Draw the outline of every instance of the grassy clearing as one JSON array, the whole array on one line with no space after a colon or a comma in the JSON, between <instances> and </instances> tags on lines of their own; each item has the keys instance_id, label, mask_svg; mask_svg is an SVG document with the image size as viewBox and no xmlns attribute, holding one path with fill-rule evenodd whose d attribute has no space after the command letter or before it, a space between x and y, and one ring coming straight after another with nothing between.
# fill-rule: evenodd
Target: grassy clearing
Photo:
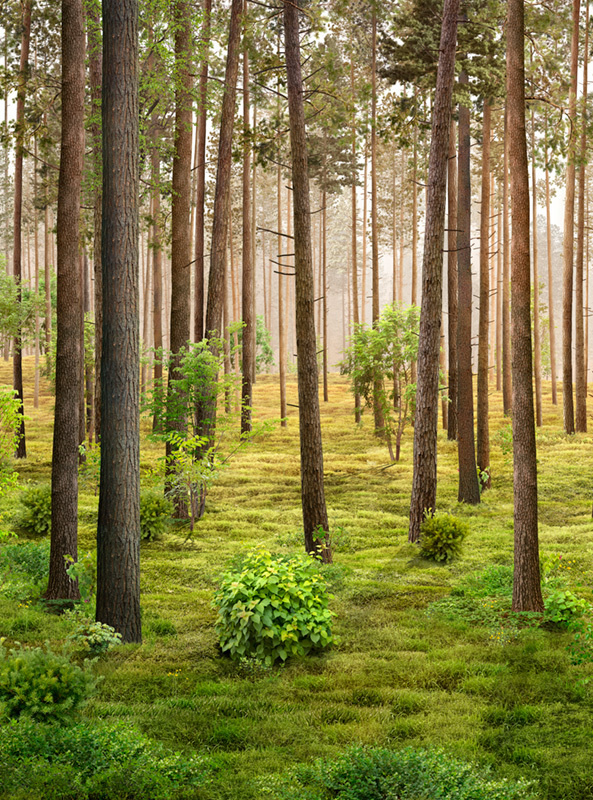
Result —
<instances>
[{"instance_id":1,"label":"grassy clearing","mask_svg":"<svg viewBox=\"0 0 593 800\"><path fill-rule=\"evenodd\" d=\"M336 545L335 564L327 568L340 643L327 653L270 670L247 670L219 656L211 601L219 573L232 556L261 542L274 552L301 551L297 411L290 408L288 428L279 427L238 456L210 491L206 514L189 542L186 528L173 528L162 540L142 545L143 646L122 646L99 660L100 691L83 712L88 720L131 720L148 736L172 748L206 754L214 776L202 795L207 800L259 798L258 780L320 756L334 757L354 743L394 748L440 745L454 755L493 766L497 775L538 780L541 798L583 800L593 797L589 744L593 735L591 665L571 666L567 648L569 633L533 628L511 638L455 609L431 605L458 591L468 577L491 565L512 565L512 465L503 451L506 426L499 393L490 395L493 487L476 509L457 504L457 448L439 432L439 509L463 518L471 528L461 558L443 566L423 561L407 542L407 518L412 472L412 432L407 431L399 464L387 467L387 452L373 436L371 417L355 428L346 381L334 376L330 383L330 402L322 405L327 502ZM545 427L538 434L541 554L562 554L571 568L565 572L581 596L591 600L593 536L591 509L592 435L564 436L560 408L552 407L549 391L543 395ZM0 635L26 644L65 639L63 621L0 591ZM45 387L38 411L26 396L29 459L18 467L21 483L50 480L52 399ZM97 499L91 486L80 486L80 551L93 549ZM277 384L273 377L262 377L256 384L254 406L260 419L278 416ZM141 457L144 474L155 465L160 449L144 439ZM10 382L9 365L1 363L0 382ZM11 515L17 502L14 495L0 509ZM32 359L26 359L26 385L32 386ZM491 602L472 595L467 602L472 607ZM296 382L288 388L288 401L296 404Z\"/></svg>"}]
</instances>

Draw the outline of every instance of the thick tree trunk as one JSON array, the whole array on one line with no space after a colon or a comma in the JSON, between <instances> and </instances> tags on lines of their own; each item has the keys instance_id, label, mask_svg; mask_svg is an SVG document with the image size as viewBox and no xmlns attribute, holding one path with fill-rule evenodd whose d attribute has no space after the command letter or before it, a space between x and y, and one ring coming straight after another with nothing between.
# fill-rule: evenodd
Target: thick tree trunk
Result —
<instances>
[{"instance_id":1,"label":"thick tree trunk","mask_svg":"<svg viewBox=\"0 0 593 800\"><path fill-rule=\"evenodd\" d=\"M449 401L447 433L450 441L456 440L457 436L458 369L457 340L458 308L457 238L457 168L456 145L456 122L451 119L449 137L448 172L447 184L448 190L447 237L448 323L448 393Z\"/></svg>"},{"instance_id":2,"label":"thick tree trunk","mask_svg":"<svg viewBox=\"0 0 593 800\"><path fill-rule=\"evenodd\" d=\"M249 138L249 63L246 45L243 52L243 122L244 132L243 155L243 208L242 247L242 318L244 325L242 336L242 388L241 433L250 433L252 426L251 416L253 379L255 368L255 303L253 273L254 269L252 247L252 217L250 180L251 176L251 146ZM245 0L244 15L247 11L247 0Z\"/></svg>"},{"instance_id":3,"label":"thick tree trunk","mask_svg":"<svg viewBox=\"0 0 593 800\"><path fill-rule=\"evenodd\" d=\"M480 493L476 467L474 427L471 337L472 293L471 258L471 194L470 161L470 121L469 108L459 105L458 199L458 316L457 339L458 361L458 444L459 479L458 501L476 504L480 502ZM464 70L460 76L460 83L469 83L467 74Z\"/></svg>"},{"instance_id":4,"label":"thick tree trunk","mask_svg":"<svg viewBox=\"0 0 593 800\"><path fill-rule=\"evenodd\" d=\"M489 297L490 283L489 276L490 254L489 242L490 224L490 156L491 110L490 102L486 99L483 110L481 184L480 252L479 315L477 397L477 466L480 471L480 480L482 487L490 487L490 457L488 416L489 412L488 390L489 362Z\"/></svg>"},{"instance_id":5,"label":"thick tree trunk","mask_svg":"<svg viewBox=\"0 0 593 800\"><path fill-rule=\"evenodd\" d=\"M532 381L530 269L529 238L529 187L525 121L524 58L524 0L509 0L507 23L507 99L512 218L512 325L513 443L514 465L514 523L515 557L513 597L513 611L543 611L540 581L538 542L536 449Z\"/></svg>"},{"instance_id":6,"label":"thick tree trunk","mask_svg":"<svg viewBox=\"0 0 593 800\"><path fill-rule=\"evenodd\" d=\"M410 513L409 542L418 541L424 514L434 514L436 506L437 472L437 435L440 333L442 313L442 279L447 167L455 57L459 0L445 0L442 23L430 149L425 236L422 275L422 300L419 335L418 364L414 437L414 470Z\"/></svg>"},{"instance_id":7,"label":"thick tree trunk","mask_svg":"<svg viewBox=\"0 0 593 800\"><path fill-rule=\"evenodd\" d=\"M31 27L32 0L24 0L22 7L22 27L20 61L17 90L16 117L16 136L14 180L13 253L13 274L17 287L17 302L21 303L22 261L22 210L23 188L23 157L26 87ZM13 387L20 403L20 413L24 414L22 359L22 343L20 325L13 344ZM19 438L15 454L17 459L26 458L26 446L24 417L22 416L18 433Z\"/></svg>"},{"instance_id":8,"label":"thick tree trunk","mask_svg":"<svg viewBox=\"0 0 593 800\"><path fill-rule=\"evenodd\" d=\"M584 123L587 116L587 91L589 48L589 3L586 3L586 19L584 48L582 110L582 121L580 139L579 178L579 197L577 231L577 244L575 282L576 287L575 296L575 424L576 432L587 432L587 377L586 370L584 316L585 311L584 294L584 254L585 232L585 171L587 156L587 129Z\"/></svg>"},{"instance_id":9,"label":"thick tree trunk","mask_svg":"<svg viewBox=\"0 0 593 800\"><path fill-rule=\"evenodd\" d=\"M195 282L194 341L199 342L204 336L204 267L205 263L204 240L206 154L207 103L209 62L208 55L210 39L211 17L211 0L204 0L204 15L201 32L202 48L202 66L200 74L198 102L198 127L196 197L195 232L194 240Z\"/></svg>"},{"instance_id":10,"label":"thick tree trunk","mask_svg":"<svg viewBox=\"0 0 593 800\"><path fill-rule=\"evenodd\" d=\"M78 585L67 576L64 556L68 554L77 559L79 429L82 352L80 329L80 315L82 306L79 252L79 235L80 199L84 153L84 138L85 44L82 0L62 0L62 124L58 197L57 237L58 241L57 288L57 330L55 390L56 394L52 460L50 568L46 600L75 599L79 597Z\"/></svg>"},{"instance_id":11,"label":"thick tree trunk","mask_svg":"<svg viewBox=\"0 0 593 800\"><path fill-rule=\"evenodd\" d=\"M563 407L565 432L571 434L575 432L573 389L573 344L572 339L573 295L573 275L575 179L576 131L576 99L578 76L578 52L580 0L573 0L572 5L571 73L571 82L569 94L569 119L567 151L566 180L563 249L563 338L562 346L563 356Z\"/></svg>"},{"instance_id":12,"label":"thick tree trunk","mask_svg":"<svg viewBox=\"0 0 593 800\"><path fill-rule=\"evenodd\" d=\"M285 45L292 159L292 173L294 196L294 231L295 239L297 354L300 440L301 448L301 491L306 552L318 553L324 562L332 562L323 481L323 459L318 388L316 345L314 318L314 288L312 266L311 230L307 149L300 56L298 7L288 0L284 0Z\"/></svg>"},{"instance_id":13,"label":"thick tree trunk","mask_svg":"<svg viewBox=\"0 0 593 800\"><path fill-rule=\"evenodd\" d=\"M103 324L101 472L97 538L97 595L96 620L113 626L120 633L124 642L141 642L140 586L139 455L139 335L138 259L139 203L138 0L103 0L103 207L102 263L103 267Z\"/></svg>"}]
</instances>

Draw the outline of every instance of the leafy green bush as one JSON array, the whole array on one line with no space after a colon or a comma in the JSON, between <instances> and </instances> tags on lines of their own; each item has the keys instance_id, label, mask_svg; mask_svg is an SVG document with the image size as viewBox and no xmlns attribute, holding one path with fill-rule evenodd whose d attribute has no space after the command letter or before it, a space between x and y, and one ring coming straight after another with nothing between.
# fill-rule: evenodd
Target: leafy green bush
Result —
<instances>
[{"instance_id":1,"label":"leafy green bush","mask_svg":"<svg viewBox=\"0 0 593 800\"><path fill-rule=\"evenodd\" d=\"M35 583L39 583L47 578L49 570L49 563L50 545L49 541L37 542L17 542L0 546L0 573L3 577L9 573L17 573L28 578Z\"/></svg>"},{"instance_id":2,"label":"leafy green bush","mask_svg":"<svg viewBox=\"0 0 593 800\"><path fill-rule=\"evenodd\" d=\"M409 748L394 752L390 750L355 747L334 761L319 760L314 765L298 767L291 775L289 780L279 778L266 792L279 800L409 800L425 800L430 797L445 800L525 800L536 797L531 783L521 780L514 782L494 779L488 770L452 757L441 750L417 750Z\"/></svg>"},{"instance_id":3,"label":"leafy green bush","mask_svg":"<svg viewBox=\"0 0 593 800\"><path fill-rule=\"evenodd\" d=\"M440 562L446 562L460 555L463 541L469 531L468 525L462 521L448 514L431 516L427 514L421 526L420 541L420 553L425 558Z\"/></svg>"},{"instance_id":4,"label":"leafy green bush","mask_svg":"<svg viewBox=\"0 0 593 800\"><path fill-rule=\"evenodd\" d=\"M569 590L563 589L557 589L550 592L544 600L545 616L545 620L556 624L563 627L568 627L573 620L583 614L589 609L589 605L586 600L577 596Z\"/></svg>"},{"instance_id":5,"label":"leafy green bush","mask_svg":"<svg viewBox=\"0 0 593 800\"><path fill-rule=\"evenodd\" d=\"M49 648L16 648L7 650L0 639L0 713L10 717L29 716L37 720L63 720L69 717L94 691L96 683L88 668L82 669L71 662L67 657L53 653Z\"/></svg>"},{"instance_id":6,"label":"leafy green bush","mask_svg":"<svg viewBox=\"0 0 593 800\"><path fill-rule=\"evenodd\" d=\"M45 535L49 533L51 529L51 487L48 483L43 485L33 486L25 490L21 496L20 501L22 509L18 521L19 526L28 532L39 535Z\"/></svg>"},{"instance_id":7,"label":"leafy green bush","mask_svg":"<svg viewBox=\"0 0 593 800\"><path fill-rule=\"evenodd\" d=\"M102 798L129 800L187 800L201 796L198 791L206 781L207 768L200 757L168 752L162 745L152 741L126 723L106 724L85 722L62 727L35 722L29 719L20 719L2 727L0 731L0 798L18 797L22 800L84 800Z\"/></svg>"},{"instance_id":8,"label":"leafy green bush","mask_svg":"<svg viewBox=\"0 0 593 800\"><path fill-rule=\"evenodd\" d=\"M68 640L74 647L79 648L94 656L100 655L106 652L113 647L121 644L121 635L111 626L107 624L94 621L80 611L76 611L70 615L74 622L74 631L69 635Z\"/></svg>"},{"instance_id":9,"label":"leafy green bush","mask_svg":"<svg viewBox=\"0 0 593 800\"><path fill-rule=\"evenodd\" d=\"M332 613L328 608L329 594L323 577L315 560L306 556L274 556L261 547L246 556L239 566L223 575L220 588L215 594L213 605L218 611L217 631L222 651L230 654L231 658L255 657L267 664L295 655L303 655L314 649L322 649L333 642L331 631Z\"/></svg>"},{"instance_id":10,"label":"leafy green bush","mask_svg":"<svg viewBox=\"0 0 593 800\"><path fill-rule=\"evenodd\" d=\"M166 530L172 511L172 505L171 501L158 492L153 490L142 490L140 497L140 519L141 539L151 541L162 535Z\"/></svg>"}]
</instances>

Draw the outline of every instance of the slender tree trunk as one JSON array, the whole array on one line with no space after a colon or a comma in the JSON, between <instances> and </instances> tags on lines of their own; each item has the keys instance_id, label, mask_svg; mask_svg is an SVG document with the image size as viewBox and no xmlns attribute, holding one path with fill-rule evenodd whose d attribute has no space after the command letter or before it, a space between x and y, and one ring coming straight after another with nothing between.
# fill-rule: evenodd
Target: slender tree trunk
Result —
<instances>
[{"instance_id":1,"label":"slender tree trunk","mask_svg":"<svg viewBox=\"0 0 593 800\"><path fill-rule=\"evenodd\" d=\"M361 289L362 294L361 301L361 323L364 325L366 321L366 284L367 262L367 229L368 207L368 141L365 137L364 166L363 189L363 209L362 232L362 271L361 280L362 284Z\"/></svg>"},{"instance_id":2,"label":"slender tree trunk","mask_svg":"<svg viewBox=\"0 0 593 800\"><path fill-rule=\"evenodd\" d=\"M507 97L512 217L512 323L513 443L514 465L514 523L515 557L512 611L544 611L541 593L538 544L536 447L533 402L531 342L529 224L529 187L525 121L524 34L524 0L509 0L507 23Z\"/></svg>"},{"instance_id":3,"label":"slender tree trunk","mask_svg":"<svg viewBox=\"0 0 593 800\"><path fill-rule=\"evenodd\" d=\"M327 254L327 196L324 189L322 197L322 203L323 207L322 216L323 237L322 260L322 297L323 329L323 394L324 402L328 402L328 307Z\"/></svg>"},{"instance_id":4,"label":"slender tree trunk","mask_svg":"<svg viewBox=\"0 0 593 800\"><path fill-rule=\"evenodd\" d=\"M508 113L505 109L503 176L503 284L502 307L502 360L503 372L502 376L503 386L503 411L506 416L511 415L512 411L511 343L510 312L510 250L509 209L508 204L509 188L508 151L509 147L508 126Z\"/></svg>"},{"instance_id":5,"label":"slender tree trunk","mask_svg":"<svg viewBox=\"0 0 593 800\"><path fill-rule=\"evenodd\" d=\"M85 75L84 64L85 48L82 0L62 0L62 114L57 231L58 242L57 287L57 329L55 391L56 395L52 457L51 502L51 543L48 587L45 596L48 600L77 599L79 595L78 585L66 573L65 554L77 558L79 427L82 351L80 331L80 315L82 307L79 253L79 235L80 199L84 153L84 105Z\"/></svg>"},{"instance_id":6,"label":"slender tree trunk","mask_svg":"<svg viewBox=\"0 0 593 800\"><path fill-rule=\"evenodd\" d=\"M380 312L380 296L378 235L377 200L377 138L376 134L377 116L376 58L377 50L377 23L375 6L372 5L372 55L371 78L371 243L372 265L372 321L373 327L378 327ZM374 401L373 405L375 433L383 435L385 426L379 399L382 389L382 380L376 379L374 386Z\"/></svg>"},{"instance_id":7,"label":"slender tree trunk","mask_svg":"<svg viewBox=\"0 0 593 800\"><path fill-rule=\"evenodd\" d=\"M279 349L279 369L281 426L286 428L287 422L286 379L286 322L285 299L283 268L279 265L278 274L278 317ZM284 243L282 225L282 183L281 168L278 164L277 173L277 215L278 239L278 263L283 264Z\"/></svg>"},{"instance_id":8,"label":"slender tree trunk","mask_svg":"<svg viewBox=\"0 0 593 800\"><path fill-rule=\"evenodd\" d=\"M352 238L351 249L352 271L352 308L353 322L355 327L360 324L359 301L358 272L357 243L357 197L356 174L355 172L352 177L351 196ZM356 118L355 111L353 111L351 131L352 137L352 153L353 165L356 161ZM355 423L359 424L361 420L361 400L359 392L355 392L354 399ZM354 102L355 92L354 60L351 56L350 67L350 85L353 102Z\"/></svg>"},{"instance_id":9,"label":"slender tree trunk","mask_svg":"<svg viewBox=\"0 0 593 800\"><path fill-rule=\"evenodd\" d=\"M162 290L163 280L160 208L160 157L157 145L151 149L151 177L152 211L152 240L151 245L153 253L153 341L157 355L154 362L153 375L154 384L158 388L162 388L163 370L162 363L163 357ZM153 419L153 428L155 432L160 430L160 423L156 415Z\"/></svg>"},{"instance_id":10,"label":"slender tree trunk","mask_svg":"<svg viewBox=\"0 0 593 800\"><path fill-rule=\"evenodd\" d=\"M497 204L497 262L496 285L496 390L501 392L502 386L502 255L503 247L502 224L502 212L500 194L500 183Z\"/></svg>"},{"instance_id":11,"label":"slender tree trunk","mask_svg":"<svg viewBox=\"0 0 593 800\"><path fill-rule=\"evenodd\" d=\"M195 287L194 338L196 342L201 341L204 336L204 266L205 262L204 243L206 152L207 107L210 33L211 25L211 0L204 0L204 15L201 32L202 54L202 65L200 74L198 104L198 129L196 195L195 233L194 237Z\"/></svg>"},{"instance_id":12,"label":"slender tree trunk","mask_svg":"<svg viewBox=\"0 0 593 800\"><path fill-rule=\"evenodd\" d=\"M418 541L424 513L434 514L436 506L437 472L437 435L440 331L442 314L442 280L447 168L452 94L453 88L459 0L445 0L443 14L430 148L425 237L422 274L422 300L419 337L418 364L418 375L414 432L414 470L410 513L409 542Z\"/></svg>"},{"instance_id":13,"label":"slender tree trunk","mask_svg":"<svg viewBox=\"0 0 593 800\"><path fill-rule=\"evenodd\" d=\"M252 216L250 183L251 171L251 146L249 138L249 63L246 45L243 52L243 118L244 132L243 155L243 213L242 278L242 317L244 325L242 337L242 388L241 433L251 433L252 424L251 420L252 390L255 355L255 301L253 280L252 241ZM244 2L244 16L247 11L247 0Z\"/></svg>"},{"instance_id":14,"label":"slender tree trunk","mask_svg":"<svg viewBox=\"0 0 593 800\"><path fill-rule=\"evenodd\" d=\"M480 502L480 492L477 474L475 452L471 344L472 282L471 269L471 189L470 166L470 121L469 108L459 105L458 197L458 316L457 339L458 361L458 443L459 481L458 501L476 504ZM469 83L467 74L464 70L460 76L459 83Z\"/></svg>"},{"instance_id":15,"label":"slender tree trunk","mask_svg":"<svg viewBox=\"0 0 593 800\"><path fill-rule=\"evenodd\" d=\"M22 208L23 186L23 160L26 88L31 27L32 0L24 0L22 7L22 27L20 61L17 90L16 117L16 137L14 179L13 256L13 274L17 287L17 303L21 304L22 262ZM20 323L13 344L13 386L20 404L20 413L24 414L22 361L22 339ZM19 438L15 454L18 459L26 458L26 446L24 417L22 417L18 432Z\"/></svg>"},{"instance_id":16,"label":"slender tree trunk","mask_svg":"<svg viewBox=\"0 0 593 800\"><path fill-rule=\"evenodd\" d=\"M537 207L537 184L535 160L535 116L532 110L531 121L532 189L533 217L532 227L533 235L533 328L533 346L536 422L537 427L542 427L542 388L541 365L541 343L539 297L539 275L538 252Z\"/></svg>"},{"instance_id":17,"label":"slender tree trunk","mask_svg":"<svg viewBox=\"0 0 593 800\"><path fill-rule=\"evenodd\" d=\"M488 392L489 304L489 291L490 287L489 272L490 254L489 243L490 221L490 156L491 110L490 102L486 99L483 110L483 134L481 180L480 263L478 365L477 392L477 466L480 471L480 481L483 488L490 486L490 457L488 416L489 412Z\"/></svg>"},{"instance_id":18,"label":"slender tree trunk","mask_svg":"<svg viewBox=\"0 0 593 800\"><path fill-rule=\"evenodd\" d=\"M575 426L576 432L587 432L587 379L585 359L585 342L584 319L585 306L584 299L584 251L585 229L585 171L587 156L587 130L585 122L587 117L587 91L589 48L589 3L586 3L586 17L583 72L582 119L580 139L579 178L579 197L577 231L577 245L575 283L576 287L575 298L575 398L576 402L575 417Z\"/></svg>"},{"instance_id":19,"label":"slender tree trunk","mask_svg":"<svg viewBox=\"0 0 593 800\"><path fill-rule=\"evenodd\" d=\"M34 349L35 361L34 384L34 407L39 408L40 359L40 322L38 309L36 306L35 315L35 334ZM34 230L34 288L36 297L39 292L39 252L38 229L38 217L37 208L34 204L33 210ZM34 147L35 165L33 170L34 186L33 195L35 204L37 200L37 156L38 150L37 141L37 137L35 134Z\"/></svg>"},{"instance_id":20,"label":"slender tree trunk","mask_svg":"<svg viewBox=\"0 0 593 800\"><path fill-rule=\"evenodd\" d=\"M457 436L458 369L457 340L458 308L457 238L457 168L456 145L456 122L452 119L450 123L447 185L448 189L447 273L448 287L448 392L449 402L447 431L449 440L456 440Z\"/></svg>"},{"instance_id":21,"label":"slender tree trunk","mask_svg":"<svg viewBox=\"0 0 593 800\"><path fill-rule=\"evenodd\" d=\"M101 369L102 347L102 273L101 250L102 208L102 164L101 119L102 63L101 13L99 5L89 3L87 14L87 46L89 65L89 77L92 113L90 133L92 151L93 187L93 261L94 283L94 321L95 339L94 368L95 375L94 392L94 414L92 426L96 443L100 441L101 429Z\"/></svg>"},{"instance_id":22,"label":"slender tree trunk","mask_svg":"<svg viewBox=\"0 0 593 800\"><path fill-rule=\"evenodd\" d=\"M571 82L569 94L569 129L567 148L566 181L563 250L564 265L563 270L563 394L564 426L565 432L571 434L575 432L573 389L573 347L572 336L573 314L573 272L575 184L576 126L576 99L578 76L578 53L580 0L573 0L572 5L571 73Z\"/></svg>"},{"instance_id":23,"label":"slender tree trunk","mask_svg":"<svg viewBox=\"0 0 593 800\"><path fill-rule=\"evenodd\" d=\"M292 160L292 172L294 195L294 219L296 283L297 367L298 371L299 423L301 451L301 491L306 552L318 553L324 562L331 562L332 558L329 539L329 527L324 493L323 472L323 458L318 390L316 343L314 319L314 294L307 150L300 55L298 6L288 0L284 0L284 18L286 62Z\"/></svg>"},{"instance_id":24,"label":"slender tree trunk","mask_svg":"<svg viewBox=\"0 0 593 800\"><path fill-rule=\"evenodd\" d=\"M120 633L124 642L141 642L140 593L139 445L139 312L138 281L139 190L138 24L138 0L103 0L103 59L105 68L103 90L103 225L102 252L103 278L103 326L101 471L97 539L97 595L96 620L113 626Z\"/></svg>"},{"instance_id":25,"label":"slender tree trunk","mask_svg":"<svg viewBox=\"0 0 593 800\"><path fill-rule=\"evenodd\" d=\"M554 305L553 278L553 258L551 224L550 184L549 180L548 157L548 116L546 110L545 117L545 153L546 167L545 171L546 189L546 221L547 243L548 279L548 307L550 351L552 395L552 403L557 406L557 379L556 356L555 320Z\"/></svg>"},{"instance_id":26,"label":"slender tree trunk","mask_svg":"<svg viewBox=\"0 0 593 800\"><path fill-rule=\"evenodd\" d=\"M47 183L45 189L44 230L44 270L45 292L45 347L46 363L49 364L51 357L51 341L52 319L51 292L51 265L50 242L49 217L49 203Z\"/></svg>"}]
</instances>

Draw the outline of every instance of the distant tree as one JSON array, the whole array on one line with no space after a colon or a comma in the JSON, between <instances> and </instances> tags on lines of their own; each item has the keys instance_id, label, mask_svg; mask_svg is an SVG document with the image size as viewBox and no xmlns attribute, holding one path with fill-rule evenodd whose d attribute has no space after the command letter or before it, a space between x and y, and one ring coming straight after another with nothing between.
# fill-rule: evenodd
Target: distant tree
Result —
<instances>
[{"instance_id":1,"label":"distant tree","mask_svg":"<svg viewBox=\"0 0 593 800\"><path fill-rule=\"evenodd\" d=\"M77 558L79 424L80 420L80 396L83 350L80 323L82 300L79 249L80 199L84 153L85 40L82 0L62 0L62 120L57 225L57 332L55 370L56 396L52 453L51 508L51 543L48 588L45 596L48 600L80 598L78 585L72 581L66 572L65 554Z\"/></svg>"},{"instance_id":2,"label":"distant tree","mask_svg":"<svg viewBox=\"0 0 593 800\"><path fill-rule=\"evenodd\" d=\"M138 281L139 113L138 88L138 0L103 0L103 191L102 195L103 343L101 375L102 424L100 490L97 536L97 621L109 624L121 634L124 642L141 642L140 593L139 423L139 301Z\"/></svg>"},{"instance_id":3,"label":"distant tree","mask_svg":"<svg viewBox=\"0 0 593 800\"><path fill-rule=\"evenodd\" d=\"M529 190L525 116L524 31L524 0L509 0L507 23L507 97L512 219L511 281L512 285L512 354L514 490L514 578L512 607L514 611L544 611L541 591L538 543L537 466L533 393L532 351L531 332Z\"/></svg>"}]
</instances>

